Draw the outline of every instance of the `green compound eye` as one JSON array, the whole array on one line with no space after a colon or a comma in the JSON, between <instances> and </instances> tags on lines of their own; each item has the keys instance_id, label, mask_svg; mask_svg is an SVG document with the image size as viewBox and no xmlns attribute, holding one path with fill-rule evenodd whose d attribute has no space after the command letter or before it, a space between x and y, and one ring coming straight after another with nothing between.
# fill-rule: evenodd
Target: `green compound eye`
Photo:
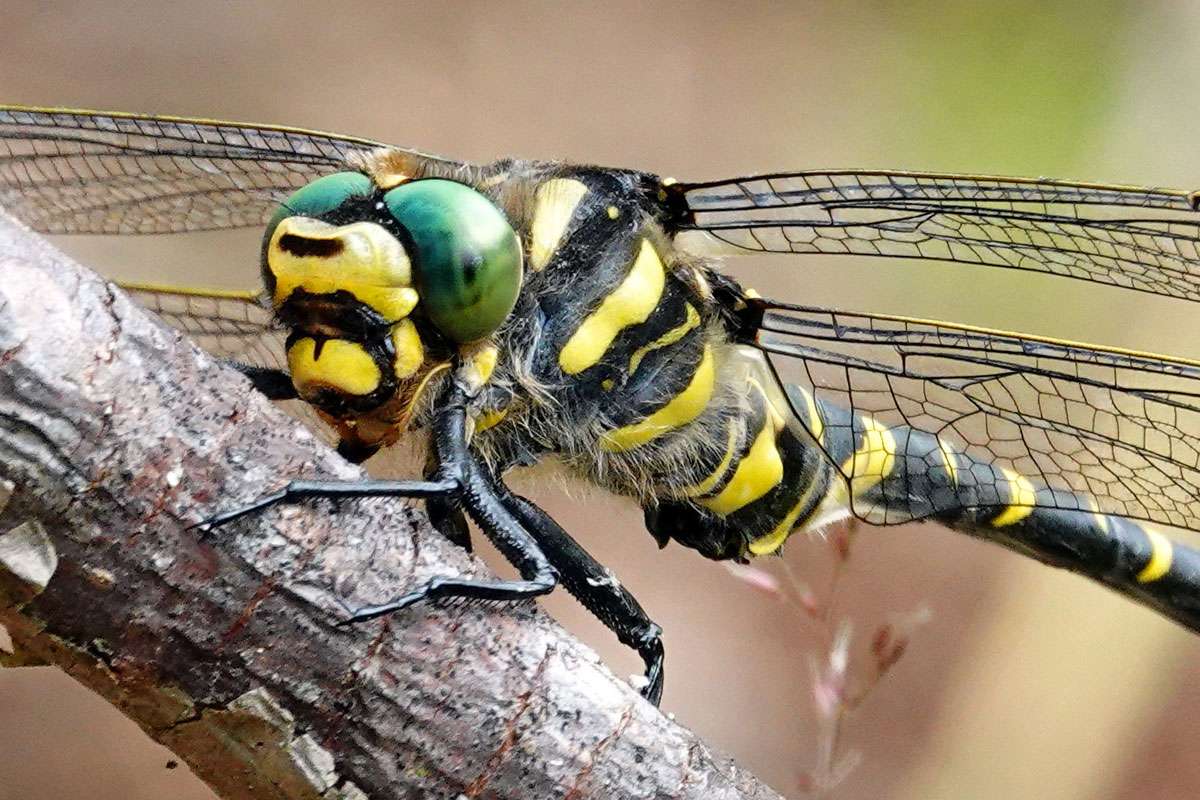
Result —
<instances>
[{"instance_id":1,"label":"green compound eye","mask_svg":"<svg viewBox=\"0 0 1200 800\"><path fill-rule=\"evenodd\" d=\"M334 210L350 197L357 195L369 195L373 190L373 184L366 175L356 172L338 172L317 179L302 187L288 197L275 212L267 227L265 241L269 242L277 225L285 218L293 216L316 217Z\"/></svg>"},{"instance_id":2,"label":"green compound eye","mask_svg":"<svg viewBox=\"0 0 1200 800\"><path fill-rule=\"evenodd\" d=\"M383 198L391 214L410 235L409 246L415 281L426 314L444 335L457 343L466 343L481 339L496 331L512 311L519 293L522 275L521 242L501 211L488 198L466 185L443 179L427 179L405 184L391 190Z\"/></svg>"}]
</instances>

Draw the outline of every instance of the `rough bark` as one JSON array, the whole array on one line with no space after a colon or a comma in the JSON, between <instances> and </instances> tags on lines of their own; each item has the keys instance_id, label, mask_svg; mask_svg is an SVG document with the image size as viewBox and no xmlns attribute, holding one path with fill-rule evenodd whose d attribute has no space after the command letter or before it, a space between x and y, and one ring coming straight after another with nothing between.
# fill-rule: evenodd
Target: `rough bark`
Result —
<instances>
[{"instance_id":1,"label":"rough bark","mask_svg":"<svg viewBox=\"0 0 1200 800\"><path fill-rule=\"evenodd\" d=\"M114 704L182 758L224 798L746 798L779 797L643 701L589 652L537 609L419 609L352 628L335 628L343 600L358 605L397 595L434 574L482 574L486 568L432 531L419 509L393 501L285 507L207 535L187 527L214 510L270 492L289 477L354 477L360 475L226 368L150 318L116 289L0 214L0 620L14 641L14 653L0 653L5 664L54 663Z\"/></svg>"}]
</instances>

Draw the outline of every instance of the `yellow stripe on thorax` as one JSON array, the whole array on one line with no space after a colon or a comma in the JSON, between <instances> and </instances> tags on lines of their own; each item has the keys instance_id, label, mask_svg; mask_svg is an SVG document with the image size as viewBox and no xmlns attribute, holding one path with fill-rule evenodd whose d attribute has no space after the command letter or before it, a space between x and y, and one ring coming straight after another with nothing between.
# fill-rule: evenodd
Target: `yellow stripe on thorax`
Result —
<instances>
[{"instance_id":1,"label":"yellow stripe on thorax","mask_svg":"<svg viewBox=\"0 0 1200 800\"><path fill-rule=\"evenodd\" d=\"M497 425L506 418L508 411L507 407L485 411L480 414L475 423L475 431L478 433L489 429Z\"/></svg>"},{"instance_id":2,"label":"yellow stripe on thorax","mask_svg":"<svg viewBox=\"0 0 1200 800\"><path fill-rule=\"evenodd\" d=\"M665 272L662 262L649 241L643 240L638 254L629 272L622 281L579 326L559 353L559 365L565 373L571 375L577 374L598 363L619 333L627 327L644 322L659 304L665 284Z\"/></svg>"},{"instance_id":3,"label":"yellow stripe on thorax","mask_svg":"<svg viewBox=\"0 0 1200 800\"><path fill-rule=\"evenodd\" d=\"M561 178L548 180L539 186L535 194L535 206L532 218L528 264L531 270L536 271L543 269L557 248L580 202L588 190L585 184L578 180Z\"/></svg>"},{"instance_id":4,"label":"yellow stripe on thorax","mask_svg":"<svg viewBox=\"0 0 1200 800\"><path fill-rule=\"evenodd\" d=\"M1147 527L1141 527L1151 544L1151 555L1149 560L1136 576L1136 580L1140 583L1148 583L1162 578L1170 569L1173 559L1173 546L1169 539L1157 530Z\"/></svg>"},{"instance_id":5,"label":"yellow stripe on thorax","mask_svg":"<svg viewBox=\"0 0 1200 800\"><path fill-rule=\"evenodd\" d=\"M655 340L639 348L631 355L628 369L628 373L631 377L637 370L643 358L653 350L668 346L677 342L681 339L690 331L698 326L700 322L700 314L691 303L686 303L686 318L684 322L666 332Z\"/></svg>"},{"instance_id":6,"label":"yellow stripe on thorax","mask_svg":"<svg viewBox=\"0 0 1200 800\"><path fill-rule=\"evenodd\" d=\"M1013 524L1022 520L1030 515L1036 502L1036 491L1028 478L1010 469L1001 468L1010 488L1010 504L990 522L993 527L1002 527Z\"/></svg>"},{"instance_id":7,"label":"yellow stripe on thorax","mask_svg":"<svg viewBox=\"0 0 1200 800\"><path fill-rule=\"evenodd\" d=\"M687 387L661 408L640 421L603 434L600 440L601 449L611 452L620 452L629 450L645 444L674 429L680 428L698 417L711 399L715 384L715 372L714 359L710 347L706 346L701 360Z\"/></svg>"}]
</instances>

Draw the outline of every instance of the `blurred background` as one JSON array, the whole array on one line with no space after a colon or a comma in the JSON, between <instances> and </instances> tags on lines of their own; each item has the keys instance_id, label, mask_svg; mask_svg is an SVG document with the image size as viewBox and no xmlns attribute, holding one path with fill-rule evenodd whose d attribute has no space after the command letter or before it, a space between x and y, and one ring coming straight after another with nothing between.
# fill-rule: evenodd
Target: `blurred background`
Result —
<instances>
[{"instance_id":1,"label":"blurred background","mask_svg":"<svg viewBox=\"0 0 1200 800\"><path fill-rule=\"evenodd\" d=\"M853 166L1027 175L1188 187L1200 185L1195 131L1200 120L1200 5L1184 1L687 3L447 3L436 9L402 3L64 3L5 0L0 40L0 102L71 106L270 122L345 132L478 161L508 155L616 164L694 180L789 169ZM663 708L789 797L800 797L820 757L822 730L814 708L812 663L826 657L828 631L844 618L853 624L854 670L863 670L865 645L879 626L924 607L931 611L898 664L842 723L838 753L861 761L827 796L841 798L1169 798L1194 796L1200 783L1200 639L1096 586L930 525L860 530L840 571L832 620L826 626L678 546L658 553L631 505L579 487L526 479L521 482L631 588L666 632L667 686ZM731 260L730 269L765 292L799 302L941 318L1193 356L1200 355L1193 307L1031 275L936 264L810 257ZM53 670L0 671L0 799L210 799L208 790L118 713ZM71 251L108 273L229 287L253 286L257 275L257 234L66 242ZM544 606L624 675L640 670L639 663L561 591ZM794 538L785 564L819 599L827 599L835 559L827 542Z\"/></svg>"}]
</instances>

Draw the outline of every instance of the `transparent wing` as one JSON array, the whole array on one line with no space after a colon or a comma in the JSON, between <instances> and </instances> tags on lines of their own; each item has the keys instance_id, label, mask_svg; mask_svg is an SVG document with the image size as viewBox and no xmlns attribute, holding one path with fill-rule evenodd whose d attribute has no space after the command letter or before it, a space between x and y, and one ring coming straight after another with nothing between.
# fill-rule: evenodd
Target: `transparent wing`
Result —
<instances>
[{"instance_id":1,"label":"transparent wing","mask_svg":"<svg viewBox=\"0 0 1200 800\"><path fill-rule=\"evenodd\" d=\"M285 331L274 325L271 312L259 293L251 292L183 289L132 283L126 283L121 286L139 303L153 312L169 326L190 336L202 347L214 355L252 365L286 370L284 350Z\"/></svg>"},{"instance_id":2,"label":"transparent wing","mask_svg":"<svg viewBox=\"0 0 1200 800\"><path fill-rule=\"evenodd\" d=\"M898 172L838 171L776 174L705 183L675 184L668 188L678 231L700 231L728 247L744 251L865 255L928 259L1042 272L1200 302L1200 219L1195 192L1038 180Z\"/></svg>"},{"instance_id":3,"label":"transparent wing","mask_svg":"<svg viewBox=\"0 0 1200 800\"><path fill-rule=\"evenodd\" d=\"M808 388L821 401L868 415L889 426L906 425L932 434L981 462L1010 467L1050 487L1092 496L1102 512L1200 531L1200 363L917 319L849 313L760 301L761 319L755 344L767 353L781 381ZM883 521L898 522L920 516L902 500L893 498ZM1038 503L1074 502L1068 494L1038 493ZM854 464L834 464L850 479ZM801 424L810 418L805 409L794 409Z\"/></svg>"},{"instance_id":4,"label":"transparent wing","mask_svg":"<svg viewBox=\"0 0 1200 800\"><path fill-rule=\"evenodd\" d=\"M170 327L185 333L213 355L251 365L283 370L288 370L285 351L286 331L275 324L264 297L254 292L184 289L125 282L121 287L139 303L151 311ZM278 403L285 411L303 423L327 443L336 444L337 433L322 420L311 405L300 400L289 400Z\"/></svg>"},{"instance_id":5,"label":"transparent wing","mask_svg":"<svg viewBox=\"0 0 1200 800\"><path fill-rule=\"evenodd\" d=\"M40 232L78 234L166 233L264 225L281 198L320 175L346 168L349 156L383 146L373 141L303 130L181 118L0 106L0 206Z\"/></svg>"}]
</instances>

